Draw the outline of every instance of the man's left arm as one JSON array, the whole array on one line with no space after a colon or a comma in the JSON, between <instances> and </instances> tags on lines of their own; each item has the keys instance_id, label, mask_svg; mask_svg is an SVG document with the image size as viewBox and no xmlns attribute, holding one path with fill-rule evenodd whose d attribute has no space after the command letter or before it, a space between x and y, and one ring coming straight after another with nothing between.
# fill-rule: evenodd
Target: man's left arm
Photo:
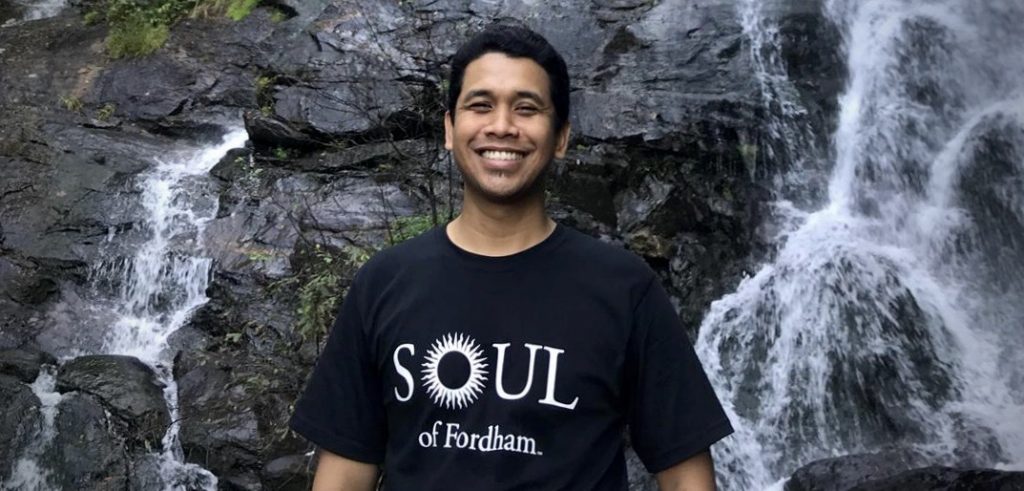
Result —
<instances>
[{"instance_id":1,"label":"man's left arm","mask_svg":"<svg viewBox=\"0 0 1024 491\"><path fill-rule=\"evenodd\" d=\"M715 490L715 476L709 449L712 444L732 433L733 429L723 409L668 296L657 277L652 274L651 283L634 312L634 327L627 350L626 369L626 396L629 403L627 418L633 449L649 471L656 475L661 491L696 490Z\"/></svg>"},{"instance_id":2,"label":"man's left arm","mask_svg":"<svg viewBox=\"0 0 1024 491\"><path fill-rule=\"evenodd\" d=\"M706 450L656 474L657 483L661 491L715 491L715 476L710 451Z\"/></svg>"}]
</instances>

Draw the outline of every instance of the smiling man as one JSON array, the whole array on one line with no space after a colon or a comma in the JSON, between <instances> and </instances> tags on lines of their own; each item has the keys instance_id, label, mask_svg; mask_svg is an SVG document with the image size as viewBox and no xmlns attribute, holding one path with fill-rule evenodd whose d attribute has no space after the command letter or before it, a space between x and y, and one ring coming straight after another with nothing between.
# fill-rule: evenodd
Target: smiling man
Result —
<instances>
[{"instance_id":1,"label":"smiling man","mask_svg":"<svg viewBox=\"0 0 1024 491\"><path fill-rule=\"evenodd\" d=\"M540 35L521 27L493 26L464 44L452 61L445 141L464 178L463 207L455 221L375 255L358 273L334 325L324 351L293 416L291 426L321 448L313 490L370 490L379 484L394 490L627 490L623 430L628 424L632 445L663 490L713 490L714 472L708 447L733 431L656 274L639 257L553 222L544 209L544 177L553 159L564 156L569 140L569 78L564 60Z\"/></svg>"}]
</instances>

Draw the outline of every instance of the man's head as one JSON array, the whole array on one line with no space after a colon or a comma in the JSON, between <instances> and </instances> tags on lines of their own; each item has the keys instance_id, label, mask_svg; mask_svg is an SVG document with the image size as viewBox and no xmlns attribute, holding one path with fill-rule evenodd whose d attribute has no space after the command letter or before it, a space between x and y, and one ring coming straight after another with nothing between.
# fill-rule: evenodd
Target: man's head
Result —
<instances>
[{"instance_id":1,"label":"man's head","mask_svg":"<svg viewBox=\"0 0 1024 491\"><path fill-rule=\"evenodd\" d=\"M472 38L461 47L452 59L447 98L447 108L449 115L454 116L456 105L462 88L466 68L471 62L488 53L502 53L509 57L530 59L544 69L548 76L550 96L555 109L555 128L561 130L568 122L570 106L569 97L570 88L568 71L565 61L544 37L524 27L498 24L491 26Z\"/></svg>"},{"instance_id":2,"label":"man's head","mask_svg":"<svg viewBox=\"0 0 1024 491\"><path fill-rule=\"evenodd\" d=\"M468 41L456 54L452 63L447 114L445 118L446 148L450 149L463 175L467 192L492 202L514 203L525 197L536 196L542 189L543 176L551 160L564 155L568 142L569 83L565 62L543 37L525 28L509 26L492 26Z\"/></svg>"}]
</instances>

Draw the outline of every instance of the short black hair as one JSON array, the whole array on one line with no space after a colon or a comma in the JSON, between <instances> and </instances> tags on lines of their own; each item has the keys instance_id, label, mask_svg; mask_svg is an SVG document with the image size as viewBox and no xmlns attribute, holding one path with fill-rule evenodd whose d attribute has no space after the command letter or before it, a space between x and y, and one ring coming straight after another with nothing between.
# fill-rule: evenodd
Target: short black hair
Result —
<instances>
[{"instance_id":1,"label":"short black hair","mask_svg":"<svg viewBox=\"0 0 1024 491\"><path fill-rule=\"evenodd\" d=\"M506 24L493 24L474 36L461 47L452 59L449 80L447 109L454 122L456 107L461 90L466 68L470 63L485 54L495 52L514 58L529 58L542 67L548 75L550 86L550 92L555 111L555 130L563 129L568 120L570 106L569 97L569 77L567 67L563 58L543 36L525 27Z\"/></svg>"}]
</instances>

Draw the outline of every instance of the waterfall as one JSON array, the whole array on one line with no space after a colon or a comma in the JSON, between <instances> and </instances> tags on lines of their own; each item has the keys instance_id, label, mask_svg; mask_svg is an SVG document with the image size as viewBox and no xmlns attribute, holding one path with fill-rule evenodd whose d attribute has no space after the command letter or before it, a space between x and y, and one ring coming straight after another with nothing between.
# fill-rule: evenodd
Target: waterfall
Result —
<instances>
[{"instance_id":1,"label":"waterfall","mask_svg":"<svg viewBox=\"0 0 1024 491\"><path fill-rule=\"evenodd\" d=\"M242 147L248 138L243 128L229 131L216 145L200 148L188 148L155 158L156 166L136 178L145 218L141 228L144 238L131 257L108 261L94 266L89 274L91 289L87 315L104 320L86 327L107 326L98 343L78 343L58 353L63 360L86 354L113 354L134 356L152 368L163 387L171 422L162 440L162 447L149 456L158 462L162 490L177 491L217 488L217 477L197 465L186 463L178 437L179 419L176 382L173 375L173 354L167 345L168 337L185 324L192 312L209 300L205 295L211 262L204 254L203 229L215 216L218 204L218 189L207 173L232 149ZM46 463L35 460L53 440L53 420L60 397L54 391L53 374L47 371L33 387L43 402L44 427L41 436L17 463L9 489L42 491L56 488ZM106 242L116 242L120 238L111 230ZM115 285L115 292L100 285Z\"/></svg>"},{"instance_id":2,"label":"waterfall","mask_svg":"<svg viewBox=\"0 0 1024 491\"><path fill-rule=\"evenodd\" d=\"M135 356L152 367L163 384L171 421L162 442L161 477L167 490L202 489L215 490L217 478L201 467L183 462L182 450L178 439L179 419L176 383L173 376L171 354L167 348L167 338L185 323L192 311L209 300L205 294L211 260L203 255L202 232L207 222L215 217L217 206L216 192L208 178L209 171L229 150L243 146L248 137L244 129L230 131L217 145L197 150L185 151L165 159L157 159L157 168L142 178L143 206L147 210L149 238L129 261L106 271L120 274L119 298L116 303L118 318L105 340L104 353Z\"/></svg>"},{"instance_id":3,"label":"waterfall","mask_svg":"<svg viewBox=\"0 0 1024 491\"><path fill-rule=\"evenodd\" d=\"M1015 0L932 0L830 0L824 12L843 32L848 76L833 137L833 161L824 204L799 216L791 230L778 237L778 254L730 293L712 304L700 328L697 349L738 431L714 450L725 489L764 489L777 484L801 465L820 458L899 447L910 449L933 463L1023 468L1024 456L1024 299L1024 59L1014 47L1024 45L1024 5ZM775 40L762 19L749 23L751 2L743 13L755 47ZM780 77L771 63L758 62L763 76ZM776 104L775 119L790 120L783 104ZM789 96L776 90L766 98Z\"/></svg>"}]
</instances>

